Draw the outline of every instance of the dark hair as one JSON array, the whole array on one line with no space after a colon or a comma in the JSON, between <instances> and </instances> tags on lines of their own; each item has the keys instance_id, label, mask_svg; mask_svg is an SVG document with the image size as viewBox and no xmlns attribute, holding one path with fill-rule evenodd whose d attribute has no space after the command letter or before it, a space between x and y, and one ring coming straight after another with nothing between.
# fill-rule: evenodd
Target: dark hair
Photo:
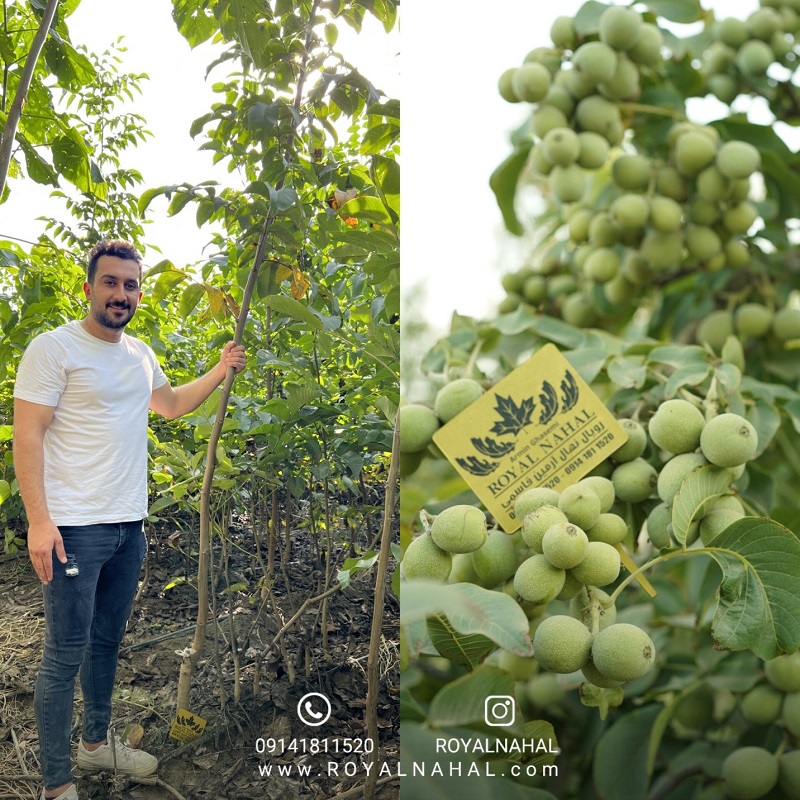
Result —
<instances>
[{"instance_id":1,"label":"dark hair","mask_svg":"<svg viewBox=\"0 0 800 800\"><path fill-rule=\"evenodd\" d=\"M88 254L87 278L88 284L93 284L94 279L99 258L104 255L114 256L123 259L133 260L138 264L140 282L142 275L142 257L134 245L126 241L118 239L102 239L92 247Z\"/></svg>"}]
</instances>

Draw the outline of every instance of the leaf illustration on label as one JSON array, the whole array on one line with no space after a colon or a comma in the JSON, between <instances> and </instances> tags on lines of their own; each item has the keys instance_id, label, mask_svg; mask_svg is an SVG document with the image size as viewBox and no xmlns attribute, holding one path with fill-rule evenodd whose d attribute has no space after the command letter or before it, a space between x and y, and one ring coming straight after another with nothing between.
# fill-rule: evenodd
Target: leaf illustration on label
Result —
<instances>
[{"instance_id":1,"label":"leaf illustration on label","mask_svg":"<svg viewBox=\"0 0 800 800\"><path fill-rule=\"evenodd\" d=\"M483 476L491 474L498 466L497 462L484 461L474 456L470 456L466 459L460 458L456 458L456 462L466 471L472 474Z\"/></svg>"},{"instance_id":2,"label":"leaf illustration on label","mask_svg":"<svg viewBox=\"0 0 800 800\"><path fill-rule=\"evenodd\" d=\"M484 439L476 438L472 438L471 442L480 453L491 458L499 458L512 452L515 448L515 442L499 443L490 437Z\"/></svg>"},{"instance_id":3,"label":"leaf illustration on label","mask_svg":"<svg viewBox=\"0 0 800 800\"><path fill-rule=\"evenodd\" d=\"M550 421L558 412L559 406L557 393L553 386L546 380L542 387L542 391L539 396L539 400L541 407L541 411L539 420L540 424L544 424Z\"/></svg>"},{"instance_id":4,"label":"leaf illustration on label","mask_svg":"<svg viewBox=\"0 0 800 800\"><path fill-rule=\"evenodd\" d=\"M564 380L560 384L562 392L562 413L571 410L576 404L579 397L579 391L573 375L567 370Z\"/></svg>"},{"instance_id":5,"label":"leaf illustration on label","mask_svg":"<svg viewBox=\"0 0 800 800\"><path fill-rule=\"evenodd\" d=\"M491 429L491 432L499 436L510 434L516 435L524 428L531 423L534 409L533 398L527 398L518 406L510 396L506 397L498 396L495 410L501 418Z\"/></svg>"}]
</instances>

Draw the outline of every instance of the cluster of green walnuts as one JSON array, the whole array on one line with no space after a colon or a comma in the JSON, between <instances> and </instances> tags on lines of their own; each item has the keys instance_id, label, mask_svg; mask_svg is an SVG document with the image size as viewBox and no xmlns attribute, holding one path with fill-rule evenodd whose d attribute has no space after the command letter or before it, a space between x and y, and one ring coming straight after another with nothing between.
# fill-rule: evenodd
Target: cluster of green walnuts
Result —
<instances>
[{"instance_id":1,"label":"cluster of green walnuts","mask_svg":"<svg viewBox=\"0 0 800 800\"><path fill-rule=\"evenodd\" d=\"M796 749L775 754L763 747L747 746L733 751L724 762L722 774L728 796L737 800L755 800L770 792L778 783L786 800L800 800L800 750ZM760 726L781 724L794 742L800 741L800 652L776 657L764 664L765 680L759 683L740 698L739 711L749 724Z\"/></svg>"},{"instance_id":2,"label":"cluster of green walnuts","mask_svg":"<svg viewBox=\"0 0 800 800\"><path fill-rule=\"evenodd\" d=\"M777 317L782 313L769 291L759 293L761 268L751 238L760 213L751 198L751 179L761 168L760 153L752 144L734 139L722 142L718 128L682 122L673 125L661 146L645 156L627 133L642 87L658 85L664 45L660 30L631 8L611 6L601 15L597 34L580 37L571 18L559 16L551 30L552 46L533 49L521 66L509 69L499 79L499 93L508 101L533 103L529 171L538 177L560 216L562 226L552 234L555 242L531 264L502 277L506 297L500 302L499 313L509 313L526 304L581 328L625 318L642 302L642 294L697 270L713 274L724 269L738 292L738 302L748 303L743 318L752 315L749 299L760 300L766 312ZM750 84L763 77L770 63L794 64L799 11L796 1L771 0L744 21L723 18L710 27L714 40L706 53L700 74L710 91L725 97L758 90ZM780 344L798 336L800 324L786 324L794 309L764 333L746 335L769 336ZM745 283L753 289L752 299L740 291ZM743 276L746 271L754 275L749 284Z\"/></svg>"},{"instance_id":3,"label":"cluster of green walnuts","mask_svg":"<svg viewBox=\"0 0 800 800\"><path fill-rule=\"evenodd\" d=\"M763 677L751 688L737 697L724 691L718 695L706 684L699 685L679 700L673 713L673 722L684 736L710 735L706 732L715 726L737 727L743 723L753 730L765 731L772 726L783 728L785 743L776 752L751 743L733 750L723 761L720 775L726 796L735 800L756 800L772 792L777 785L783 800L800 800L800 750L794 747L800 740L800 652L788 655L783 655L763 663Z\"/></svg>"},{"instance_id":4,"label":"cluster of green walnuts","mask_svg":"<svg viewBox=\"0 0 800 800\"><path fill-rule=\"evenodd\" d=\"M413 473L433 443L433 436L440 426L448 422L485 392L481 383L471 378L464 377L450 381L441 388L437 394L432 408L422 403L411 403L403 405L399 408L400 430L400 439L401 475L405 477Z\"/></svg>"},{"instance_id":5,"label":"cluster of green walnuts","mask_svg":"<svg viewBox=\"0 0 800 800\"><path fill-rule=\"evenodd\" d=\"M743 476L746 464L754 458L758 449L758 435L753 425L741 415L730 412L718 414L707 421L698 404L686 399L676 398L661 402L645 427L634 419L619 420L628 435L628 442L611 457L617 463L611 476L619 498L632 503L640 503L651 499L655 493L660 501L649 512L646 525L647 536L657 549L669 549L675 546L672 518L674 504L686 479L696 470L703 468L727 478L728 490L706 498L701 515L692 521L686 536L686 546L692 545L698 538L705 544L746 513L732 486ZM644 456L650 443L667 459L658 470Z\"/></svg>"},{"instance_id":6,"label":"cluster of green walnuts","mask_svg":"<svg viewBox=\"0 0 800 800\"><path fill-rule=\"evenodd\" d=\"M620 573L620 554L616 546L626 538L629 529L624 519L611 511L615 501L614 483L607 478L591 475L559 493L549 488L533 488L520 495L515 504L515 514L521 522L521 535L530 553L515 571L513 582L515 591L521 599L535 605L545 604L553 600L570 600L570 615L558 614L547 617L537 625L533 640L535 661L543 668L551 672L566 674L581 671L585 680L601 688L618 687L645 674L655 662L655 647L647 633L634 625L616 622L616 609L608 595L599 588L615 581Z\"/></svg>"},{"instance_id":7,"label":"cluster of green walnuts","mask_svg":"<svg viewBox=\"0 0 800 800\"><path fill-rule=\"evenodd\" d=\"M754 11L744 20L736 18L725 18L718 21L712 29L713 42L704 53L702 71L708 90L720 101L729 105L743 92L748 92L754 85L767 92L771 88L766 80L767 72L773 64L790 67L797 63L794 49L800 29L800 4L795 0L762 0L760 8Z\"/></svg>"}]
</instances>

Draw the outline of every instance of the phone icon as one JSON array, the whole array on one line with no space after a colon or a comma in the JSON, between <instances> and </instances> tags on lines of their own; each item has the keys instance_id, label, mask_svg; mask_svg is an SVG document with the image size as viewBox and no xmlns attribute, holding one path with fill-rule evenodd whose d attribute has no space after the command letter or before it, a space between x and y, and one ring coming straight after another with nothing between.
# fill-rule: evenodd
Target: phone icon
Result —
<instances>
[{"instance_id":1,"label":"phone icon","mask_svg":"<svg viewBox=\"0 0 800 800\"><path fill-rule=\"evenodd\" d=\"M303 696L298 703L297 708L298 717L305 724L309 726L316 727L322 725L330 718L332 711L331 705L329 700L325 695L315 692L311 692Z\"/></svg>"}]
</instances>

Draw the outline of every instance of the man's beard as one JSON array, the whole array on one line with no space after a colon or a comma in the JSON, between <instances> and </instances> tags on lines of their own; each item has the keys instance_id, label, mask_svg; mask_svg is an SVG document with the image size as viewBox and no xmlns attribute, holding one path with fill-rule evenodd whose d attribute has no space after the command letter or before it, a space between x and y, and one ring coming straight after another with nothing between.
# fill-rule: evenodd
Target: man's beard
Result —
<instances>
[{"instance_id":1,"label":"man's beard","mask_svg":"<svg viewBox=\"0 0 800 800\"><path fill-rule=\"evenodd\" d=\"M95 320L102 326L113 330L117 330L125 327L131 320L135 312L128 306L126 306L127 313L120 316L112 316L105 310L96 310L94 313ZM121 308L120 306L112 306L110 307Z\"/></svg>"}]
</instances>

